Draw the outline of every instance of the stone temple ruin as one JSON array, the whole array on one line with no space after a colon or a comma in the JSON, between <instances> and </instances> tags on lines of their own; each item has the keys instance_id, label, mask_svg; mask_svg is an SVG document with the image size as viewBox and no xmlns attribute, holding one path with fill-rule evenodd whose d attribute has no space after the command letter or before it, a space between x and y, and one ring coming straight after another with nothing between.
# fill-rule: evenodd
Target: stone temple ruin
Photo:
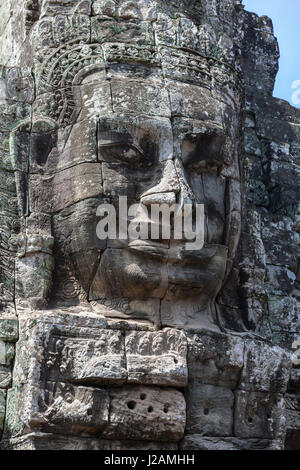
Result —
<instances>
[{"instance_id":1,"label":"stone temple ruin","mask_svg":"<svg viewBox=\"0 0 300 470\"><path fill-rule=\"evenodd\" d=\"M299 230L300 110L272 96L278 66L279 50L270 19L246 11L239 0L0 0L0 213L0 449L50 450L177 450L300 449L300 404ZM103 203L118 204L119 196L126 196L131 204L175 201L205 204L205 247L199 251L189 252L179 240L160 241L100 240L96 235L96 208Z\"/></svg>"}]
</instances>

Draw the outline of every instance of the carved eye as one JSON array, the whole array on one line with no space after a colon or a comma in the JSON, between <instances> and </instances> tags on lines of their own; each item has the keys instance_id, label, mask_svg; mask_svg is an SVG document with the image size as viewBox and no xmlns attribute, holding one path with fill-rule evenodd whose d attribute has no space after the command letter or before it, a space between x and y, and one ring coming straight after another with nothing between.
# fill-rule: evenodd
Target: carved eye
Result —
<instances>
[{"instance_id":1,"label":"carved eye","mask_svg":"<svg viewBox=\"0 0 300 470\"><path fill-rule=\"evenodd\" d=\"M98 130L98 150L100 159L108 163L116 162L120 162L126 165L130 168L137 169L146 170L154 165L157 160L157 149L151 136L141 134L139 139L127 132L119 132L104 129L102 124L102 128Z\"/></svg>"},{"instance_id":2,"label":"carved eye","mask_svg":"<svg viewBox=\"0 0 300 470\"><path fill-rule=\"evenodd\" d=\"M99 146L100 148L101 156L108 162L118 161L126 164L130 167L137 169L148 168L152 166L153 162L145 155L143 151L138 145L129 143L122 143L118 144L114 144L105 146Z\"/></svg>"},{"instance_id":3,"label":"carved eye","mask_svg":"<svg viewBox=\"0 0 300 470\"><path fill-rule=\"evenodd\" d=\"M143 154L142 150L138 149L134 144L121 144L117 145L113 145L112 147L106 149L106 153L107 152L112 156L117 159L124 162L135 165L139 163L141 161Z\"/></svg>"},{"instance_id":4,"label":"carved eye","mask_svg":"<svg viewBox=\"0 0 300 470\"><path fill-rule=\"evenodd\" d=\"M193 134L187 135L182 144L182 157L184 165L187 169L196 170L203 168L219 168L224 164L223 152L225 141L225 136L218 132L208 132L203 134Z\"/></svg>"}]
</instances>

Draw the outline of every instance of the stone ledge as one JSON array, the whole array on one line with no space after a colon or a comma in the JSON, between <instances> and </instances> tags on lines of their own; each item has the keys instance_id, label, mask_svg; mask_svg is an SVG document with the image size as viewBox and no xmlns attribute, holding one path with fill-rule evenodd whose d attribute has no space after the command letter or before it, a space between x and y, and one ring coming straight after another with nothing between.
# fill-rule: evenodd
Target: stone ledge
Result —
<instances>
[{"instance_id":1,"label":"stone ledge","mask_svg":"<svg viewBox=\"0 0 300 470\"><path fill-rule=\"evenodd\" d=\"M281 441L261 439L240 439L232 437L221 437L217 438L209 437L204 437L200 435L195 434L193 435L187 435L183 440L180 445L180 449L185 451L190 450L209 450L213 451L218 450L229 451L238 450L236 451L252 450L256 451L263 450L269 451L270 450L282 450L283 446Z\"/></svg>"},{"instance_id":2,"label":"stone ledge","mask_svg":"<svg viewBox=\"0 0 300 470\"><path fill-rule=\"evenodd\" d=\"M182 393L173 388L167 388L136 386L125 386L117 388L104 389L76 386L59 383L46 383L42 389L35 386L14 387L8 391L6 424L4 434L4 439L16 438L36 431L81 437L101 437L111 440L128 440L171 442L177 442L183 437L186 421L186 407L184 397Z\"/></svg>"},{"instance_id":3,"label":"stone ledge","mask_svg":"<svg viewBox=\"0 0 300 470\"><path fill-rule=\"evenodd\" d=\"M66 435L62 435L43 433L33 433L22 437L9 440L4 440L0 445L0 450L56 450L54 451L68 450L72 451L79 450L81 451L86 450L92 451L105 450L109 451L114 450L126 451L143 450L177 450L178 446L174 443L170 443L134 441L119 441L90 438L82 438Z\"/></svg>"}]
</instances>

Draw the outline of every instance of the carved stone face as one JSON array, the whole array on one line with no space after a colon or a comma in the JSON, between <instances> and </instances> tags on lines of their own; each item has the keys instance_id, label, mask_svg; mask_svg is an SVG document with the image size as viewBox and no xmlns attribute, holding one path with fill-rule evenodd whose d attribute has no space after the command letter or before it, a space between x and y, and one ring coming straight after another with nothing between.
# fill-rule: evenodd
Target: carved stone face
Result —
<instances>
[{"instance_id":1,"label":"carved stone face","mask_svg":"<svg viewBox=\"0 0 300 470\"><path fill-rule=\"evenodd\" d=\"M203 87L178 81L164 80L157 69L150 71L142 66L116 65L110 68L108 77L103 69L87 74L81 83L73 88L77 112L76 123L58 131L56 147L52 148L44 168L45 176L33 176L37 181L31 194L31 205L38 211L52 213L57 255L58 276L62 256L73 263L73 275L97 311L112 317L145 320L169 326L197 326L210 324L210 317L214 318L214 301L225 277L227 263L237 242L238 228L234 227L233 214L239 215L238 155L236 145L239 122L227 96L215 92L213 97L209 90ZM133 241L115 240L102 241L97 238L96 226L99 221L95 213L100 203L112 203L118 210L119 196L127 196L129 205L142 202L146 206L155 203L196 203L205 205L205 247L200 251L186 251L186 240L162 240Z\"/></svg>"}]
</instances>

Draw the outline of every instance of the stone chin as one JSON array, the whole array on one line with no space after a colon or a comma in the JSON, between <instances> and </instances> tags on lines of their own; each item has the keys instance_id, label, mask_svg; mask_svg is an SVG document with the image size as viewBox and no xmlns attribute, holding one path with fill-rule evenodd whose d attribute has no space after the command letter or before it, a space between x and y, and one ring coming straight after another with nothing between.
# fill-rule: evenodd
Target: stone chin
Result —
<instances>
[{"instance_id":1,"label":"stone chin","mask_svg":"<svg viewBox=\"0 0 300 470\"><path fill-rule=\"evenodd\" d=\"M165 320L168 326L178 326L176 310L181 309L180 320L180 326L200 326L203 321L203 315L209 316L211 307L221 287L225 275L228 249L221 245L206 245L200 252L187 252L179 254L178 250L172 253L172 249L168 250L170 256L169 260L160 253L148 252L145 248L153 248L150 243L145 245L138 244L127 249L107 249L103 254L89 293L89 299L98 312L110 317L144 320L154 323L159 322L161 307L167 309L170 319ZM191 309L194 310L192 322L190 324Z\"/></svg>"}]
</instances>

